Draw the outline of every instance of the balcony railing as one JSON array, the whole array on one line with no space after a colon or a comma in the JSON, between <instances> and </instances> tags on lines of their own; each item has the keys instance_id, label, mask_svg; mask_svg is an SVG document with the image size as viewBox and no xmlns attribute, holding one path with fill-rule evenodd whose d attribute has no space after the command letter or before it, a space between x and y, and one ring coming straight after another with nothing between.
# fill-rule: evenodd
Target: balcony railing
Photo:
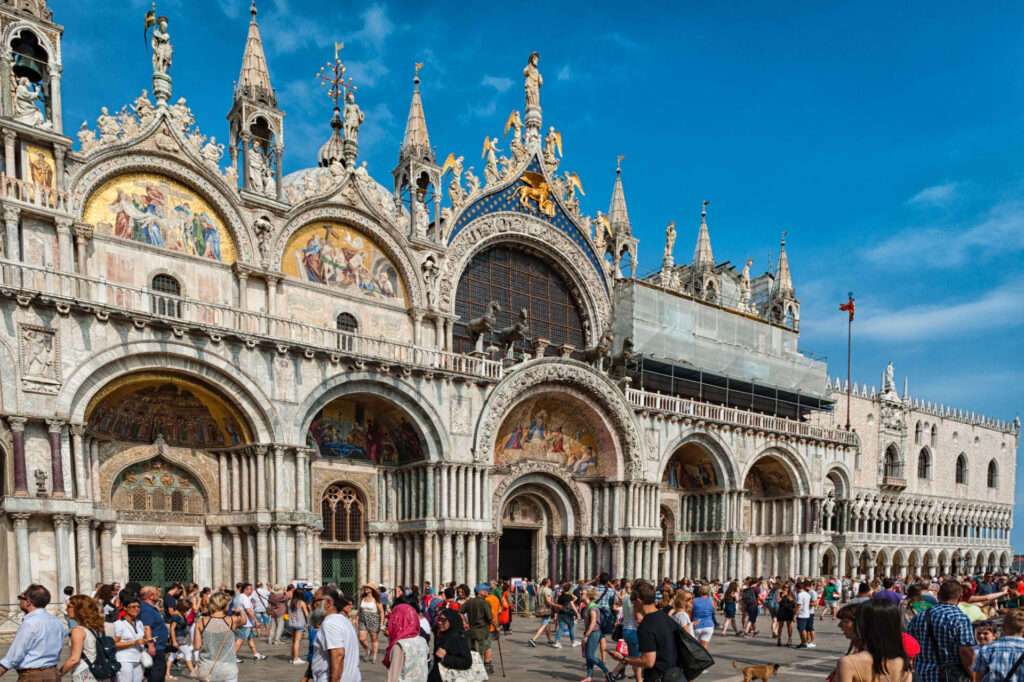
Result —
<instances>
[{"instance_id":1,"label":"balcony railing","mask_svg":"<svg viewBox=\"0 0 1024 682\"><path fill-rule=\"evenodd\" d=\"M857 446L859 442L858 436L851 432L735 408L700 402L689 399L645 391L638 389L627 389L627 400L636 407L722 423L816 440L834 442L846 446Z\"/></svg>"},{"instance_id":2,"label":"balcony railing","mask_svg":"<svg viewBox=\"0 0 1024 682\"><path fill-rule=\"evenodd\" d=\"M305 346L326 353L337 353L355 358L462 374L498 381L504 376L500 361L467 356L315 325L268 314L243 310L225 305L203 302L44 267L0 259L0 288L19 294L30 295L42 294L55 300L76 301L102 314L119 314L141 319L154 318L180 330L199 329L215 334L231 334L248 339L265 339L277 344Z\"/></svg>"},{"instance_id":3,"label":"balcony railing","mask_svg":"<svg viewBox=\"0 0 1024 682\"><path fill-rule=\"evenodd\" d=\"M900 475L893 475L887 474L883 476L882 483L882 488L903 489L907 487L907 480Z\"/></svg>"},{"instance_id":4,"label":"balcony railing","mask_svg":"<svg viewBox=\"0 0 1024 682\"><path fill-rule=\"evenodd\" d=\"M35 208L69 215L69 194L63 191L0 174L0 198Z\"/></svg>"}]
</instances>

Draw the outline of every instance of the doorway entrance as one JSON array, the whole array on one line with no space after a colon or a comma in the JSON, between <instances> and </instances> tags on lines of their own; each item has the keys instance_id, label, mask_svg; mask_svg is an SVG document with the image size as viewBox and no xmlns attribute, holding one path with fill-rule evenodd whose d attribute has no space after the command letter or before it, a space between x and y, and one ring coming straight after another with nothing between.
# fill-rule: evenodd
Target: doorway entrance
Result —
<instances>
[{"instance_id":1,"label":"doorway entrance","mask_svg":"<svg viewBox=\"0 0 1024 682\"><path fill-rule=\"evenodd\" d=\"M358 581L357 570L357 550L322 549L322 577L323 583L335 583L341 593L350 597L357 594ZM306 575L298 577L309 579Z\"/></svg>"},{"instance_id":2,"label":"doorway entrance","mask_svg":"<svg viewBox=\"0 0 1024 682\"><path fill-rule=\"evenodd\" d=\"M499 578L522 577L533 577L533 544L536 531L528 529L517 529L511 528L503 530L499 543L499 561L498 572Z\"/></svg>"},{"instance_id":3,"label":"doorway entrance","mask_svg":"<svg viewBox=\"0 0 1024 682\"><path fill-rule=\"evenodd\" d=\"M154 585L163 589L168 584L174 582L188 583L193 581L193 551L191 547L128 545L128 581L138 582L144 585Z\"/></svg>"}]
</instances>

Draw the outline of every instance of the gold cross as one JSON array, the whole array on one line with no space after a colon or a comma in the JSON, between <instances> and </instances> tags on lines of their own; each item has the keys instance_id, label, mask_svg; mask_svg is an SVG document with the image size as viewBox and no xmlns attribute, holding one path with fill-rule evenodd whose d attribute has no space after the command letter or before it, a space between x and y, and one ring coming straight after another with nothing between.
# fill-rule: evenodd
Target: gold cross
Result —
<instances>
[{"instance_id":1,"label":"gold cross","mask_svg":"<svg viewBox=\"0 0 1024 682\"><path fill-rule=\"evenodd\" d=\"M337 109L339 99L344 99L347 90L356 91L356 86L352 85L352 78L344 79L346 69L340 60L339 53L345 44L335 42L335 57L333 62L328 62L325 67L322 67L316 77L322 80L321 87L331 86L326 93Z\"/></svg>"}]
</instances>

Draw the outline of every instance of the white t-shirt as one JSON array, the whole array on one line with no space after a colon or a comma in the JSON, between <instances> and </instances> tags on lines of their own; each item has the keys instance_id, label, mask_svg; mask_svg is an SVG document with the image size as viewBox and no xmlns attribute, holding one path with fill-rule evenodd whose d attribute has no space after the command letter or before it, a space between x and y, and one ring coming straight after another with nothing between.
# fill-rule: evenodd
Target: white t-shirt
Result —
<instances>
[{"instance_id":1,"label":"white t-shirt","mask_svg":"<svg viewBox=\"0 0 1024 682\"><path fill-rule=\"evenodd\" d=\"M798 608L797 618L810 618L813 614L813 609L811 605L812 597L812 591L805 590L798 593L796 600Z\"/></svg>"},{"instance_id":2,"label":"white t-shirt","mask_svg":"<svg viewBox=\"0 0 1024 682\"><path fill-rule=\"evenodd\" d=\"M361 682L361 675L359 669L359 649L357 633L348 618L341 614L336 613L327 616L322 622L314 643L311 665L314 682L328 682L330 678L330 650L340 648L345 650L341 682Z\"/></svg>"},{"instance_id":3,"label":"white t-shirt","mask_svg":"<svg viewBox=\"0 0 1024 682\"><path fill-rule=\"evenodd\" d=\"M255 622L252 618L248 616L246 609L253 610L253 602L251 597L240 592L236 595L233 607L233 613L240 615L245 614L247 617L247 621L245 627L255 627Z\"/></svg>"},{"instance_id":4,"label":"white t-shirt","mask_svg":"<svg viewBox=\"0 0 1024 682\"><path fill-rule=\"evenodd\" d=\"M134 629L130 622L122 619L114 622L114 636L119 637L122 642L127 641L133 641L144 638L145 634L145 630L141 620L136 619ZM137 663L140 659L140 655L141 647L137 646L121 648L116 650L116 659L123 663Z\"/></svg>"},{"instance_id":5,"label":"white t-shirt","mask_svg":"<svg viewBox=\"0 0 1024 682\"><path fill-rule=\"evenodd\" d=\"M255 588L251 600L253 604L253 609L255 613L266 612L269 598L270 592L264 588Z\"/></svg>"}]
</instances>

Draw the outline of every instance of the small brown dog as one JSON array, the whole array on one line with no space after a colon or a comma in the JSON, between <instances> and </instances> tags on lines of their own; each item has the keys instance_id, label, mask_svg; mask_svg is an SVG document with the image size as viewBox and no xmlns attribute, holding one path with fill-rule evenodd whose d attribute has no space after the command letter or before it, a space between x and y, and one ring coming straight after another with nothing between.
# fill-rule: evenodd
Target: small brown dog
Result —
<instances>
[{"instance_id":1,"label":"small brown dog","mask_svg":"<svg viewBox=\"0 0 1024 682\"><path fill-rule=\"evenodd\" d=\"M770 677L777 674L780 664L770 664L741 667L734 662L732 662L733 667L741 671L744 677L744 682L750 682L753 680L760 680L763 682L768 682Z\"/></svg>"}]
</instances>

